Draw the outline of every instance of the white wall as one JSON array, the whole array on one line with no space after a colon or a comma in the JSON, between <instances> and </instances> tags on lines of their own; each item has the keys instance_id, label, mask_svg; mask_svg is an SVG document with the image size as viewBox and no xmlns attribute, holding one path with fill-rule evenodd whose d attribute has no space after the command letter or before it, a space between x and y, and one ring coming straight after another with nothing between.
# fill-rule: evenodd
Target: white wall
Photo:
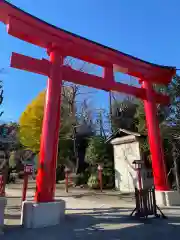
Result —
<instances>
[{"instance_id":1,"label":"white wall","mask_svg":"<svg viewBox=\"0 0 180 240\"><path fill-rule=\"evenodd\" d=\"M134 187L137 186L137 174L132 163L135 160L139 160L141 159L140 154L139 142L138 142L136 137L131 135L129 136L124 137L120 138L117 138L111 141L111 144L113 144L114 152L114 156L115 176L115 187L122 192L132 192L134 191Z\"/></svg>"}]
</instances>

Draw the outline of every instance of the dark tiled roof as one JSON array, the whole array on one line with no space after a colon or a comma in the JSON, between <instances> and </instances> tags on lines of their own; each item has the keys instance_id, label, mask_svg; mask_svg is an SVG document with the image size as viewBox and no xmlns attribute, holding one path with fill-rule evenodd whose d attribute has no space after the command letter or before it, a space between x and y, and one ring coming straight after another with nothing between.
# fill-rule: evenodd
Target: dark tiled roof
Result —
<instances>
[{"instance_id":1,"label":"dark tiled roof","mask_svg":"<svg viewBox=\"0 0 180 240\"><path fill-rule=\"evenodd\" d=\"M145 134L141 134L137 132L133 132L125 129L119 128L118 130L111 135L110 135L106 141L106 143L108 143L113 139L118 137L122 137L128 135L132 135L138 137L146 137L146 136Z\"/></svg>"}]
</instances>

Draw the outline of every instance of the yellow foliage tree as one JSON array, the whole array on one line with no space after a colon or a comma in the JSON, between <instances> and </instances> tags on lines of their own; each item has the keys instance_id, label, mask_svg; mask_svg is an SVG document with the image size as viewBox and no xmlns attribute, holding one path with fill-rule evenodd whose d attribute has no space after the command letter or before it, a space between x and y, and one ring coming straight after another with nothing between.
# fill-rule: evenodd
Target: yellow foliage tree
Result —
<instances>
[{"instance_id":1,"label":"yellow foliage tree","mask_svg":"<svg viewBox=\"0 0 180 240\"><path fill-rule=\"evenodd\" d=\"M20 118L19 125L19 137L21 144L32 151L36 153L38 153L40 148L40 139L41 135L43 118L44 110L45 96L46 92L44 91L43 91L27 106L25 110L22 114ZM62 162L66 157L70 158L71 153L70 152L72 148L71 146L73 146L72 141L72 127L75 122L75 115L74 113L71 109L72 105L71 107L68 100L63 96L62 95L61 114L61 124L59 136L60 146L60 157ZM68 91L67 87L65 92L64 89L65 87L63 87L63 93L66 92L67 96L69 96L69 89ZM73 108L74 110L74 105Z\"/></svg>"},{"instance_id":2,"label":"yellow foliage tree","mask_svg":"<svg viewBox=\"0 0 180 240\"><path fill-rule=\"evenodd\" d=\"M26 147L34 152L39 152L40 144L40 138L42 129L42 125L44 109L45 95L45 91L43 91L28 105L26 109L22 114L20 118L19 125L19 134L20 142Z\"/></svg>"}]
</instances>

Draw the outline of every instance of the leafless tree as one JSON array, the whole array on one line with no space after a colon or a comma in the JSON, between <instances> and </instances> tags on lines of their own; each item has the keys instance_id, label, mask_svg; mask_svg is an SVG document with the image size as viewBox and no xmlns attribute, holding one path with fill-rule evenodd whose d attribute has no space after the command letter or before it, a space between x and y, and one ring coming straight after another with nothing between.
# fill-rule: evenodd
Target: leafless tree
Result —
<instances>
[{"instance_id":1,"label":"leafless tree","mask_svg":"<svg viewBox=\"0 0 180 240\"><path fill-rule=\"evenodd\" d=\"M76 115L84 115L86 112L86 117L90 119L91 112L90 114L91 111L89 107L90 103L90 100L97 91L95 90L90 90L88 87L64 81L63 83L62 94L63 101L68 105L68 109L69 115L73 117L74 119L78 119ZM77 59L71 57L69 57L65 59L65 65L77 70L81 72L85 72L88 73L93 72L94 66L94 65ZM77 122L72 123L77 125Z\"/></svg>"}]
</instances>

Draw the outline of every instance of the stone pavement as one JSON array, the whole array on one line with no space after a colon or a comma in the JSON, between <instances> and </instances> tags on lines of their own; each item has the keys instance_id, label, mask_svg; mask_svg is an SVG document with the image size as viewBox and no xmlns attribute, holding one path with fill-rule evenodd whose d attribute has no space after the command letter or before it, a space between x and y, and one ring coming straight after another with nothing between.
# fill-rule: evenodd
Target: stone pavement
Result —
<instances>
[{"instance_id":1,"label":"stone pavement","mask_svg":"<svg viewBox=\"0 0 180 240\"><path fill-rule=\"evenodd\" d=\"M48 239L49 240L61 239L65 240L82 239L87 239L119 240L117 239L126 240L132 239L145 240L153 239L155 240L160 238L164 240L172 238L175 240L180 238L180 208L162 209L169 217L167 220L161 219L150 219L146 221L138 221L129 217L129 215L134 206L131 198L124 199L120 198L114 194L111 195L101 194L96 195L91 193L88 195L85 191L84 195L74 191L73 193L66 194L58 192L57 194L57 198L62 198L66 201L67 207L66 216L63 222L59 226L41 229L27 230L19 226L20 212L20 193L7 190L8 199L8 203L6 211L6 225L8 225L5 229L5 234L0 236L0 240L11 240L17 239L19 240L24 239L28 240L33 239L44 240ZM32 199L32 192L28 191L28 199Z\"/></svg>"}]
</instances>

